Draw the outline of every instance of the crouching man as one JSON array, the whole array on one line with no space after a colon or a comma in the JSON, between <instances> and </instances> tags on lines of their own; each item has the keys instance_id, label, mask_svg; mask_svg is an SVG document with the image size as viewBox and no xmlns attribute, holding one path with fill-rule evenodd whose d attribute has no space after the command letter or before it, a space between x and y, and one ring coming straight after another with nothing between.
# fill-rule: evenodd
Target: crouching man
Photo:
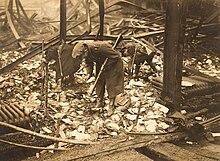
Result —
<instances>
[{"instance_id":1,"label":"crouching man","mask_svg":"<svg viewBox=\"0 0 220 161\"><path fill-rule=\"evenodd\" d=\"M61 80L61 84L69 85L67 84L73 85L74 83L74 73L78 70L80 66L81 60L75 59L72 58L72 51L75 44L62 44L60 45L54 46L48 49L45 54L46 54L46 60L49 61L55 61L51 66L51 67L56 73L56 81L57 83L60 79Z\"/></svg>"},{"instance_id":2,"label":"crouching man","mask_svg":"<svg viewBox=\"0 0 220 161\"><path fill-rule=\"evenodd\" d=\"M103 69L104 69L101 74L98 80L96 87L96 93L98 97L96 108L103 107L104 105L104 99L105 87L106 89L108 94L109 102L108 114L109 116L113 114L115 99L116 96L124 91L124 74L123 63L122 61L120 52L116 51L117 50L112 49L112 47L108 42L98 41L90 41L88 42L79 42L74 46L72 54L73 59L85 59L85 63L89 65L87 65L88 70L88 74L91 75L92 74L94 63L96 66L96 76L97 76L102 66L106 59L107 58L109 59L108 60Z\"/></svg>"},{"instance_id":3,"label":"crouching man","mask_svg":"<svg viewBox=\"0 0 220 161\"><path fill-rule=\"evenodd\" d=\"M139 44L133 42L129 42L131 43L126 44L124 48L123 55L125 56L129 56L131 60L129 62L129 67L128 71L130 76L132 76L132 70L135 63L134 77L137 77L140 70L141 65L145 63L146 62L148 63L154 72L157 72L157 70L154 63L152 61L155 55L158 55L157 51L154 49L147 49L144 47L139 45Z\"/></svg>"}]
</instances>

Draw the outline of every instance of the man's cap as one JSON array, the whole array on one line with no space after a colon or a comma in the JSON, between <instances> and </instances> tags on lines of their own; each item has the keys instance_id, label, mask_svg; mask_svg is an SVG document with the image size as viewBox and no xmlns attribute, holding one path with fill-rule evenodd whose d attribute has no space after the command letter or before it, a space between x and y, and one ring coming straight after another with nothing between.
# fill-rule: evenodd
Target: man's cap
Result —
<instances>
[{"instance_id":1,"label":"man's cap","mask_svg":"<svg viewBox=\"0 0 220 161\"><path fill-rule=\"evenodd\" d=\"M84 52L84 43L82 42L78 42L74 47L72 51L72 57L75 58L82 55Z\"/></svg>"}]
</instances>

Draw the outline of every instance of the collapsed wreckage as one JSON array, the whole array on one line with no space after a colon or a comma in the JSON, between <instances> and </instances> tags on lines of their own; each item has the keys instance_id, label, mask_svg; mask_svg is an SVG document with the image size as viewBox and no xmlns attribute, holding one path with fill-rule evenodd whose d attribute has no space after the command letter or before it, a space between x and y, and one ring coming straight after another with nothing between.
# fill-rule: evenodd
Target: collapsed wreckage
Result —
<instances>
[{"instance_id":1,"label":"collapsed wreckage","mask_svg":"<svg viewBox=\"0 0 220 161\"><path fill-rule=\"evenodd\" d=\"M29 155L36 153L41 160L75 160L79 159L100 160L107 160L110 153L112 158L131 160L137 158L141 160L147 159L184 160L187 155L189 159L200 160L218 160L220 154L208 151L189 150L187 145L183 148L171 142L182 141L190 145L206 139L213 143L219 133L214 133L212 129L217 130L220 119L219 114L220 77L219 68L219 4L216 0L212 2L206 1L154 1L128 0L102 1L89 0L71 1L61 0L54 10L60 12L59 18L45 21L45 19L38 20L38 14L28 15L20 0L7 0L4 10L0 12L1 19L3 23L1 30L5 32L1 38L2 53L0 59L0 99L0 127L1 131L0 144L9 146L1 146L0 151L2 160L9 160L8 151L14 149L16 155L24 148L33 150ZM93 92L88 92L92 85L93 91L99 78L105 67L105 62L98 74L93 73L91 78L87 79L84 61L78 70L73 72L72 50L76 43L81 41L85 42L98 41L105 41L111 44L118 44L112 47L121 53L125 71L124 87L126 91L115 98L116 109L111 116L107 116L108 107L100 108L94 108L97 97ZM46 156L42 152L46 150L67 151ZM15 51L6 51L11 48ZM174 151L180 151L179 155ZM106 105L109 100L105 100ZM78 145L87 145L82 147ZM36 159L35 155L32 160Z\"/></svg>"}]
</instances>

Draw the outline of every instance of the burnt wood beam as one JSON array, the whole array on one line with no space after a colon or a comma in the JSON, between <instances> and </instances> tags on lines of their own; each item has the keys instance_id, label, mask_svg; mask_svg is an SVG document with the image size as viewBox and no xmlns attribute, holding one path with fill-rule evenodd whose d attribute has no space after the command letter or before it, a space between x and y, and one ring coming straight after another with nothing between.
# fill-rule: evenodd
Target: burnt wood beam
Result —
<instances>
[{"instance_id":1,"label":"burnt wood beam","mask_svg":"<svg viewBox=\"0 0 220 161\"><path fill-rule=\"evenodd\" d=\"M162 96L166 101L170 103L170 110L174 110L178 108L179 108L181 100L181 89L183 58L184 39L185 27L185 20L186 22L185 14L184 9L185 11L185 5L186 1L178 0L172 1L174 0L168 0L166 19L165 30L165 37L164 58L163 80L163 87Z\"/></svg>"},{"instance_id":2,"label":"burnt wood beam","mask_svg":"<svg viewBox=\"0 0 220 161\"><path fill-rule=\"evenodd\" d=\"M98 38L101 40L103 40L104 30L104 16L105 12L104 5L104 0L99 0L99 13L100 23L99 34Z\"/></svg>"},{"instance_id":3,"label":"burnt wood beam","mask_svg":"<svg viewBox=\"0 0 220 161\"><path fill-rule=\"evenodd\" d=\"M60 0L60 41L64 43L66 42L66 0Z\"/></svg>"}]
</instances>

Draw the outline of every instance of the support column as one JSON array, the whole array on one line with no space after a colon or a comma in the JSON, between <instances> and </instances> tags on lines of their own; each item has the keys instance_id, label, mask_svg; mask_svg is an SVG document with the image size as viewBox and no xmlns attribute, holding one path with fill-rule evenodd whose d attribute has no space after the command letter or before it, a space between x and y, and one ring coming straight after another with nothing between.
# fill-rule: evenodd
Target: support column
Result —
<instances>
[{"instance_id":1,"label":"support column","mask_svg":"<svg viewBox=\"0 0 220 161\"><path fill-rule=\"evenodd\" d=\"M185 16L186 0L168 0L167 10L166 17L165 36L164 57L163 89L162 93L162 97L172 105L171 107L175 109L174 110L179 108L181 101L181 89L183 58L183 49L184 45L185 29L185 20L186 20Z\"/></svg>"},{"instance_id":2,"label":"support column","mask_svg":"<svg viewBox=\"0 0 220 161\"><path fill-rule=\"evenodd\" d=\"M64 43L66 42L66 0L60 0L60 41Z\"/></svg>"},{"instance_id":3,"label":"support column","mask_svg":"<svg viewBox=\"0 0 220 161\"><path fill-rule=\"evenodd\" d=\"M102 40L103 40L104 30L104 13L105 15L104 6L104 0L99 0L99 12L100 22L99 35L99 39Z\"/></svg>"}]
</instances>

